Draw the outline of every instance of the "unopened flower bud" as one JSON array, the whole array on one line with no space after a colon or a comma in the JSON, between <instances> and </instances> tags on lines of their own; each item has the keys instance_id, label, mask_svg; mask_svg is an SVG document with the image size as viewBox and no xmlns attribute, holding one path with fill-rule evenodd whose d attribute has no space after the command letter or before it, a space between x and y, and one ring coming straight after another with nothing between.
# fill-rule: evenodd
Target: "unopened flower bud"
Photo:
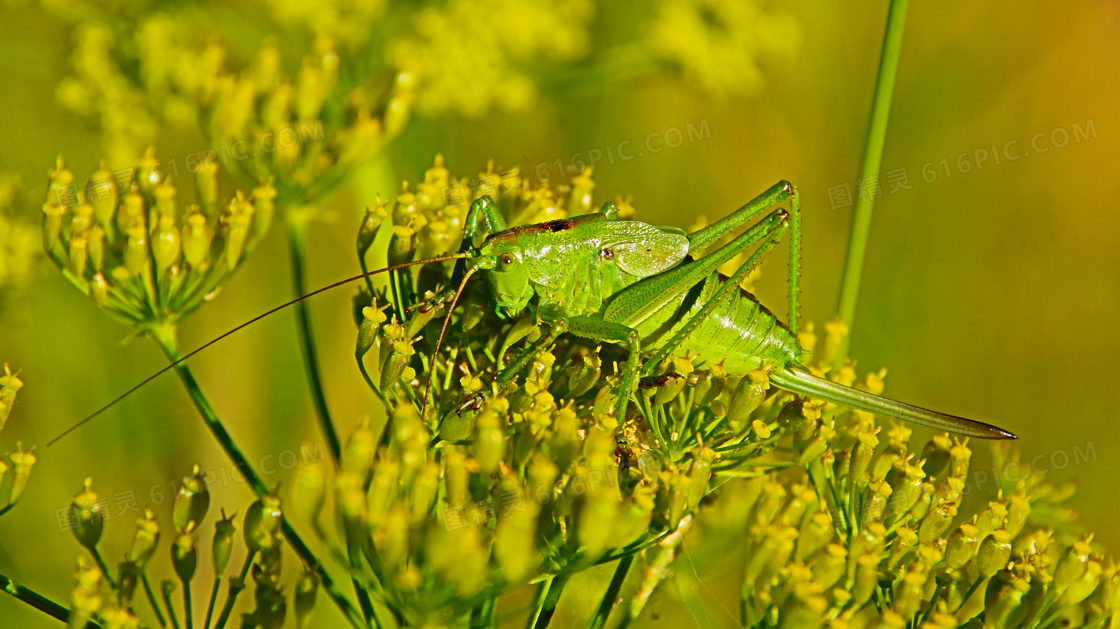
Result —
<instances>
[{"instance_id":1,"label":"unopened flower bud","mask_svg":"<svg viewBox=\"0 0 1120 629\"><path fill-rule=\"evenodd\" d=\"M946 469L950 462L951 458L951 451L953 444L947 434L942 433L934 436L925 446L922 453L922 457L926 462L922 468L931 479L938 476Z\"/></svg>"},{"instance_id":2,"label":"unopened flower bud","mask_svg":"<svg viewBox=\"0 0 1120 629\"><path fill-rule=\"evenodd\" d=\"M127 607L131 605L132 598L140 576L140 567L134 562L126 560L119 563L118 570L117 588L118 594L118 604L122 606Z\"/></svg>"},{"instance_id":3,"label":"unopened flower bud","mask_svg":"<svg viewBox=\"0 0 1120 629\"><path fill-rule=\"evenodd\" d=\"M1012 540L1020 533L1027 523L1027 519L1031 511L1030 499L1024 493L1020 492L1011 496L1008 501L1007 508L1007 517L1005 527Z\"/></svg>"},{"instance_id":4,"label":"unopened flower bud","mask_svg":"<svg viewBox=\"0 0 1120 629\"><path fill-rule=\"evenodd\" d=\"M205 215L196 210L187 214L182 232L182 251L187 264L193 268L197 268L204 264L209 257L212 231Z\"/></svg>"},{"instance_id":5,"label":"unopened flower bud","mask_svg":"<svg viewBox=\"0 0 1120 629\"><path fill-rule=\"evenodd\" d=\"M480 474L490 474L496 471L505 454L506 446L506 437L502 419L487 405L478 416L475 423L474 453L478 463Z\"/></svg>"},{"instance_id":6,"label":"unopened flower bud","mask_svg":"<svg viewBox=\"0 0 1120 629\"><path fill-rule=\"evenodd\" d=\"M929 512L923 519L919 528L919 541L923 544L931 544L942 536L950 528L953 518L957 515L958 508L955 503L946 503Z\"/></svg>"},{"instance_id":7,"label":"unopened flower bud","mask_svg":"<svg viewBox=\"0 0 1120 629\"><path fill-rule=\"evenodd\" d=\"M22 442L17 442L17 452L9 453L9 459L12 465L13 473L8 502L13 505L18 502L24 492L33 467L36 463L35 448L27 451L23 451Z\"/></svg>"},{"instance_id":8,"label":"unopened flower bud","mask_svg":"<svg viewBox=\"0 0 1120 629\"><path fill-rule=\"evenodd\" d=\"M739 431L743 428L750 416L762 402L769 387L769 380L766 370L759 369L749 372L740 382L732 395L728 414L728 418L733 428Z\"/></svg>"},{"instance_id":9,"label":"unopened flower bud","mask_svg":"<svg viewBox=\"0 0 1120 629\"><path fill-rule=\"evenodd\" d=\"M185 531L177 535L171 547L171 559L173 567L178 577L184 584L192 580L197 567L197 547L192 524Z\"/></svg>"},{"instance_id":10,"label":"unopened flower bud","mask_svg":"<svg viewBox=\"0 0 1120 629\"><path fill-rule=\"evenodd\" d=\"M243 527L244 540L250 551L259 552L262 548L275 546L277 532L279 531L282 522L281 501L276 495L266 494L252 504L246 512Z\"/></svg>"},{"instance_id":11,"label":"unopened flower bud","mask_svg":"<svg viewBox=\"0 0 1120 629\"><path fill-rule=\"evenodd\" d=\"M44 250L49 254L58 240L66 211L64 206L54 202L47 202L43 206L44 213L42 231Z\"/></svg>"},{"instance_id":12,"label":"unopened flower bud","mask_svg":"<svg viewBox=\"0 0 1120 629\"><path fill-rule=\"evenodd\" d=\"M1090 559L1086 565L1086 569L1080 579L1070 584L1065 596L1065 602L1072 604L1078 604L1090 596L1097 588L1101 580L1103 569L1100 563L1096 560Z\"/></svg>"},{"instance_id":13,"label":"unopened flower bud","mask_svg":"<svg viewBox=\"0 0 1120 629\"><path fill-rule=\"evenodd\" d=\"M199 202L203 209L208 213L212 213L216 208L216 204L218 196L217 181L218 168L212 157L207 155L199 164L196 174L196 182Z\"/></svg>"},{"instance_id":14,"label":"unopened flower bud","mask_svg":"<svg viewBox=\"0 0 1120 629\"><path fill-rule=\"evenodd\" d=\"M137 520L137 529L130 548L126 556L128 560L134 563L142 570L145 566L157 547L159 536L159 528L157 519L151 509L145 509L145 515Z\"/></svg>"},{"instance_id":15,"label":"unopened flower bud","mask_svg":"<svg viewBox=\"0 0 1120 629\"><path fill-rule=\"evenodd\" d=\"M255 188L251 195L254 211L254 216L252 228L251 241L255 243L263 239L270 229L275 213L275 200L278 194L270 181Z\"/></svg>"},{"instance_id":16,"label":"unopened flower bud","mask_svg":"<svg viewBox=\"0 0 1120 629\"><path fill-rule=\"evenodd\" d=\"M977 551L979 544L975 525L970 523L964 523L950 534L947 540L944 560L949 568L955 570L962 568L969 562Z\"/></svg>"},{"instance_id":17,"label":"unopened flower bud","mask_svg":"<svg viewBox=\"0 0 1120 629\"><path fill-rule=\"evenodd\" d=\"M410 341L394 341L391 346L389 354L381 368L381 380L380 384L383 390L389 389L399 381L415 351Z\"/></svg>"},{"instance_id":18,"label":"unopened flower bud","mask_svg":"<svg viewBox=\"0 0 1120 629\"><path fill-rule=\"evenodd\" d=\"M98 496L92 489L92 478L87 478L82 489L73 499L69 509L72 530L79 543L91 551L95 548L100 539L103 529L105 515L103 503Z\"/></svg>"},{"instance_id":19,"label":"unopened flower bud","mask_svg":"<svg viewBox=\"0 0 1120 629\"><path fill-rule=\"evenodd\" d=\"M1091 552L1090 542L1093 537L1091 536L1073 543L1059 560L1054 571L1053 585L1060 591L1065 589L1080 579L1085 573Z\"/></svg>"},{"instance_id":20,"label":"unopened flower bud","mask_svg":"<svg viewBox=\"0 0 1120 629\"><path fill-rule=\"evenodd\" d=\"M304 569L295 587L294 598L294 605L298 627L306 627L314 608L320 584L320 578L314 570Z\"/></svg>"},{"instance_id":21,"label":"unopened flower bud","mask_svg":"<svg viewBox=\"0 0 1120 629\"><path fill-rule=\"evenodd\" d=\"M803 562L811 559L832 540L834 533L832 519L827 511L818 511L811 516L799 535L796 548L797 558Z\"/></svg>"},{"instance_id":22,"label":"unopened flower bud","mask_svg":"<svg viewBox=\"0 0 1120 629\"><path fill-rule=\"evenodd\" d=\"M325 503L325 497L327 486L327 479L325 471L321 465L306 465L299 468L295 475L291 492L291 507L296 516L308 522L318 522L322 510Z\"/></svg>"},{"instance_id":23,"label":"unopened flower bud","mask_svg":"<svg viewBox=\"0 0 1120 629\"><path fill-rule=\"evenodd\" d=\"M853 448L849 464L849 474L850 482L861 484L867 484L870 479L870 466L875 448L879 445L879 440L875 432L864 432L859 435Z\"/></svg>"},{"instance_id":24,"label":"unopened flower bud","mask_svg":"<svg viewBox=\"0 0 1120 629\"><path fill-rule=\"evenodd\" d=\"M786 430L796 434L805 430L821 417L821 407L817 403L799 398L786 404L778 414L778 423Z\"/></svg>"},{"instance_id":25,"label":"unopened flower bud","mask_svg":"<svg viewBox=\"0 0 1120 629\"><path fill-rule=\"evenodd\" d=\"M178 261L181 250L181 240L179 231L175 224L174 219L168 216L162 216L158 221L158 225L153 234L152 247L152 255L155 260L158 271L164 272Z\"/></svg>"},{"instance_id":26,"label":"unopened flower bud","mask_svg":"<svg viewBox=\"0 0 1120 629\"><path fill-rule=\"evenodd\" d=\"M393 229L388 248L387 255L387 260L390 265L397 265L402 264L410 260L415 249L415 231L410 227L406 225L396 225Z\"/></svg>"},{"instance_id":27,"label":"unopened flower bud","mask_svg":"<svg viewBox=\"0 0 1120 629\"><path fill-rule=\"evenodd\" d=\"M359 228L356 245L358 254L360 258L364 257L366 253L375 240L384 219L388 217L387 209L378 195L376 204L366 206L366 211Z\"/></svg>"},{"instance_id":28,"label":"unopened flower bud","mask_svg":"<svg viewBox=\"0 0 1120 629\"><path fill-rule=\"evenodd\" d=\"M363 419L355 431L350 435L342 452L341 461L341 470L353 473L359 478L365 479L371 470L376 453L379 439L370 426L368 417Z\"/></svg>"},{"instance_id":29,"label":"unopened flower bud","mask_svg":"<svg viewBox=\"0 0 1120 629\"><path fill-rule=\"evenodd\" d=\"M95 273L102 271L105 254L105 230L99 225L94 225L87 234L87 249L89 258Z\"/></svg>"},{"instance_id":30,"label":"unopened flower bud","mask_svg":"<svg viewBox=\"0 0 1120 629\"><path fill-rule=\"evenodd\" d=\"M205 479L198 465L194 465L191 476L184 477L173 504L173 524L179 533L185 532L193 521L195 530L200 525L208 510L210 502L210 493Z\"/></svg>"},{"instance_id":31,"label":"unopened flower bud","mask_svg":"<svg viewBox=\"0 0 1120 629\"><path fill-rule=\"evenodd\" d=\"M72 208L70 227L69 233L71 237L84 234L90 229L93 224L93 207L83 201Z\"/></svg>"},{"instance_id":32,"label":"unopened flower bud","mask_svg":"<svg viewBox=\"0 0 1120 629\"><path fill-rule=\"evenodd\" d=\"M230 268L236 268L240 262L244 253L249 230L252 220L251 214L242 212L232 214L226 219L228 231L226 239L226 247L225 254L227 263Z\"/></svg>"},{"instance_id":33,"label":"unopened flower bud","mask_svg":"<svg viewBox=\"0 0 1120 629\"><path fill-rule=\"evenodd\" d=\"M233 521L234 517L231 513L227 518L223 508L221 512L221 517L215 524L212 545L212 559L215 575L220 576L224 573L230 561L236 528Z\"/></svg>"},{"instance_id":34,"label":"unopened flower bud","mask_svg":"<svg viewBox=\"0 0 1120 629\"><path fill-rule=\"evenodd\" d=\"M1012 550L1010 537L1005 530L999 529L984 538L980 544L977 556L977 569L980 576L984 578L992 577L1001 570L1007 567Z\"/></svg>"},{"instance_id":35,"label":"unopened flower bud","mask_svg":"<svg viewBox=\"0 0 1120 629\"><path fill-rule=\"evenodd\" d=\"M117 206L118 194L116 183L111 173L106 168L105 162L102 162L98 170L94 172L90 179L90 184L87 192L87 196L93 208L94 218L98 224L107 228L111 228L113 216Z\"/></svg>"},{"instance_id":36,"label":"unopened flower bud","mask_svg":"<svg viewBox=\"0 0 1120 629\"><path fill-rule=\"evenodd\" d=\"M24 385L17 375L12 373L9 365L5 362L4 367L4 375L0 377L0 431L4 427L9 417L18 392Z\"/></svg>"},{"instance_id":37,"label":"unopened flower bud","mask_svg":"<svg viewBox=\"0 0 1120 629\"><path fill-rule=\"evenodd\" d=\"M103 307L107 300L110 287L107 281L102 273L98 272L91 279L89 283L89 294L91 299L98 308Z\"/></svg>"},{"instance_id":38,"label":"unopened flower bud","mask_svg":"<svg viewBox=\"0 0 1120 629\"><path fill-rule=\"evenodd\" d=\"M845 574L847 567L847 550L842 544L830 544L820 558L813 562L811 568L814 578L820 583L823 588L831 588Z\"/></svg>"},{"instance_id":39,"label":"unopened flower bud","mask_svg":"<svg viewBox=\"0 0 1120 629\"><path fill-rule=\"evenodd\" d=\"M150 257L149 236L146 230L141 226L133 226L126 231L127 241L125 251L125 266L133 276L139 276L147 271Z\"/></svg>"},{"instance_id":40,"label":"unopened flower bud","mask_svg":"<svg viewBox=\"0 0 1120 629\"><path fill-rule=\"evenodd\" d=\"M71 273L78 278L83 278L88 259L88 237L85 233L72 236L69 241L69 247L70 269Z\"/></svg>"},{"instance_id":41,"label":"unopened flower bud","mask_svg":"<svg viewBox=\"0 0 1120 629\"><path fill-rule=\"evenodd\" d=\"M888 560L888 569L895 570L906 556L913 548L916 544L918 539L917 533L910 528L906 527L902 527L896 530L896 536L894 541L891 545L891 551Z\"/></svg>"},{"instance_id":42,"label":"unopened flower bud","mask_svg":"<svg viewBox=\"0 0 1120 629\"><path fill-rule=\"evenodd\" d=\"M950 451L950 468L949 475L953 477L963 477L967 476L969 464L972 452L968 447L965 439L954 444Z\"/></svg>"}]
</instances>

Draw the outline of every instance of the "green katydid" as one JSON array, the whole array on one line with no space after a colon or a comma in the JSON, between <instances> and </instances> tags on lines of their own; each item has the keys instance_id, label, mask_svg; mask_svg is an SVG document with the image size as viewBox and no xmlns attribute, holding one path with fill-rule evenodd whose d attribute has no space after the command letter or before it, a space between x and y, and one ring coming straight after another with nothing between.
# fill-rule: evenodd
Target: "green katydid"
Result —
<instances>
[{"instance_id":1,"label":"green katydid","mask_svg":"<svg viewBox=\"0 0 1120 629\"><path fill-rule=\"evenodd\" d=\"M510 228L489 196L476 199L466 215L464 238L457 254L395 265L347 278L278 306L226 332L165 367L63 433L56 440L85 423L171 367L254 322L313 295L373 275L427 263L457 260L452 284L457 284L434 349L438 353L455 305L472 275L481 272L488 282L498 314L512 317L533 305L538 317L552 327L547 340L565 332L594 341L621 344L629 351L614 412L623 418L639 377L648 376L667 358L687 356L702 364L722 364L729 376L742 376L765 365L771 370L769 381L780 389L844 406L975 438L1014 439L1015 435L996 426L916 407L813 376L802 364L803 353L793 331L797 329L800 252L800 203L795 186L783 180L718 222L691 234L679 229L620 219L613 203L604 204L601 212L538 224ZM787 234L789 238L789 322L785 324L738 285ZM496 376L499 383L509 382L527 367L540 343L522 352ZM716 271L721 265L754 246L756 250L730 278ZM743 233L703 257L697 257L736 229L750 225ZM430 372L422 404L429 403L431 384Z\"/></svg>"},{"instance_id":2,"label":"green katydid","mask_svg":"<svg viewBox=\"0 0 1120 629\"><path fill-rule=\"evenodd\" d=\"M803 353L796 340L800 254L800 205L796 187L783 180L723 219L690 235L679 229L619 219L614 204L606 203L601 212L547 223L509 228L489 196L478 199L468 211L457 277L461 288L472 273L484 271L499 312L514 316L535 300L537 316L553 326L553 334L565 332L596 341L623 344L629 351L616 408L619 417L624 417L637 378L650 375L668 357L687 356L707 365L722 363L729 375L742 376L766 364L773 370L769 380L780 389L857 409L973 437L1003 439L1016 436L994 426L917 407L864 392L813 376L801 363ZM788 233L789 237L789 325L785 324L738 285ZM755 252L730 278L718 272L717 268L756 244ZM532 357L529 349L498 374L499 382L510 380ZM763 218L730 242L701 257L696 256L733 231L766 214ZM481 227L489 235L476 247L473 239ZM788 202L788 208L773 209Z\"/></svg>"}]
</instances>

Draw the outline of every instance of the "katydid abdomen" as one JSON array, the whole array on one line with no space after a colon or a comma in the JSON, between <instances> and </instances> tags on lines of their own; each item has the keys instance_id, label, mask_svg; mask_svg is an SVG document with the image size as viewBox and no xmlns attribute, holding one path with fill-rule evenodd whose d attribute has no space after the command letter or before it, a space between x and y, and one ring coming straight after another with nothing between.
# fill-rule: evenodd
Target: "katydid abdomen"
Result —
<instances>
[{"instance_id":1,"label":"katydid abdomen","mask_svg":"<svg viewBox=\"0 0 1120 629\"><path fill-rule=\"evenodd\" d=\"M1013 434L988 424L940 413L862 391L814 376L802 364L804 353L792 331L750 293L741 288L731 287L720 299L716 293L731 279L718 272L711 275L677 302L666 306L637 328L642 336L643 353L655 354L662 344L694 321L695 325L669 355L673 357L692 358L698 366L721 364L729 375L742 377L751 371L765 366L771 369L769 381L780 389L832 403L938 429L947 429L960 434L980 438L1014 438Z\"/></svg>"},{"instance_id":2,"label":"katydid abdomen","mask_svg":"<svg viewBox=\"0 0 1120 629\"><path fill-rule=\"evenodd\" d=\"M672 357L691 357L700 365L721 364L729 374L741 376L764 365L783 366L798 362L802 354L795 336L788 327L746 290L734 287L706 313L702 312L730 279L718 271L693 288L677 302L663 308L636 328L642 336L643 351L654 352L699 316L699 320L672 353Z\"/></svg>"}]
</instances>

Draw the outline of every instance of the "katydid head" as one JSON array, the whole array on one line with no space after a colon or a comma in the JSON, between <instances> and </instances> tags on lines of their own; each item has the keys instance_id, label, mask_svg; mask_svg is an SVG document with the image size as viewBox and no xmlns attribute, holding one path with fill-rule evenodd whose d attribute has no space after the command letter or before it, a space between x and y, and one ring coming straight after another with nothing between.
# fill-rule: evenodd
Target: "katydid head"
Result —
<instances>
[{"instance_id":1,"label":"katydid head","mask_svg":"<svg viewBox=\"0 0 1120 629\"><path fill-rule=\"evenodd\" d=\"M480 248L476 256L467 260L467 268L484 271L497 307L501 309L501 313L507 316L513 316L523 311L534 294L534 290L529 280L529 274L523 259L523 252L514 232L508 231L490 235Z\"/></svg>"}]
</instances>

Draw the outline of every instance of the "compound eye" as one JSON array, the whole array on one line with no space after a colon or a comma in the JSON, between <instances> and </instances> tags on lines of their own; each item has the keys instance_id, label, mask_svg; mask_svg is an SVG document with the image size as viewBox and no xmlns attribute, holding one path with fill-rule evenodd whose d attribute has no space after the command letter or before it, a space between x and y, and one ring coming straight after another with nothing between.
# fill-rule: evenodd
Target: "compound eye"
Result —
<instances>
[{"instance_id":1,"label":"compound eye","mask_svg":"<svg viewBox=\"0 0 1120 629\"><path fill-rule=\"evenodd\" d=\"M504 267L508 267L513 264L514 258L511 254L505 253L499 256L499 263Z\"/></svg>"}]
</instances>

